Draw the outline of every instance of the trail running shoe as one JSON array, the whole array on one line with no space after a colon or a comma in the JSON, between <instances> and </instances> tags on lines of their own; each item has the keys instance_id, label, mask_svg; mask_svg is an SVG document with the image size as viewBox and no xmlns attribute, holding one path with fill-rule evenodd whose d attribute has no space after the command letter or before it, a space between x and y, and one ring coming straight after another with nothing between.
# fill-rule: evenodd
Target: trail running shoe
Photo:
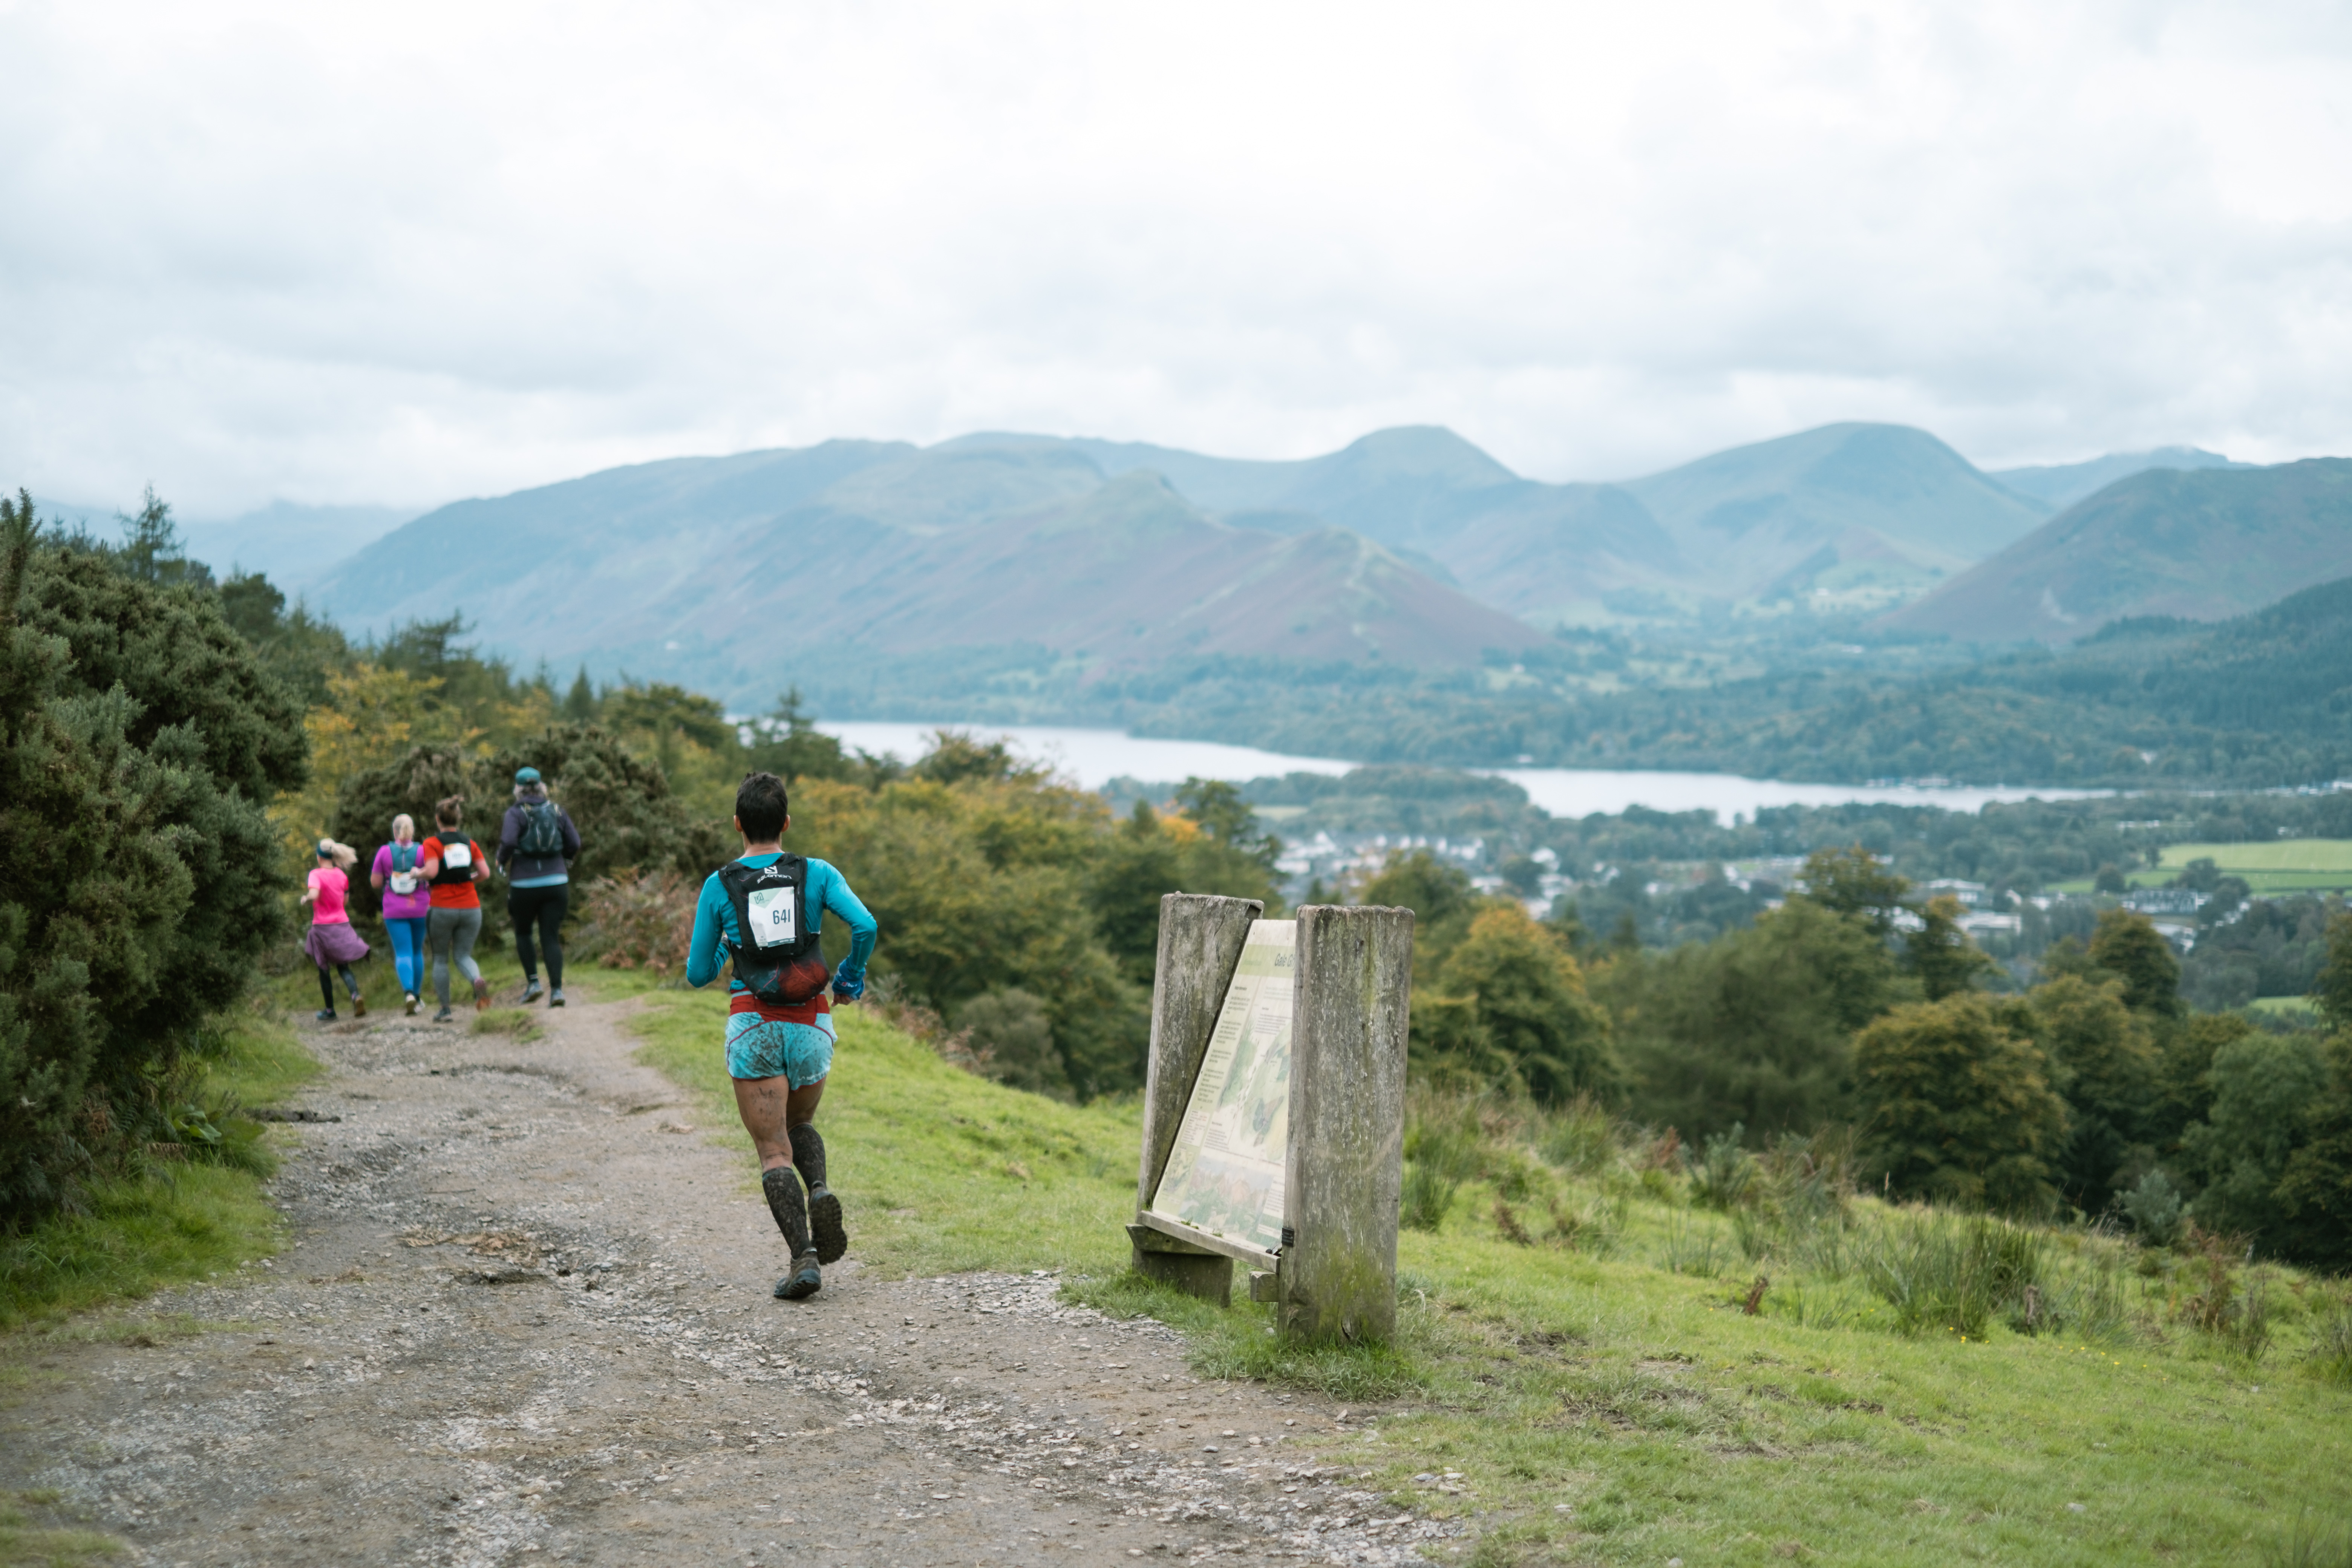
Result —
<instances>
[{"instance_id":1,"label":"trail running shoe","mask_svg":"<svg viewBox=\"0 0 2352 1568\"><path fill-rule=\"evenodd\" d=\"M561 1007L565 1005L565 998L560 987L553 990L551 994L548 1004L549 1007Z\"/></svg>"},{"instance_id":2,"label":"trail running shoe","mask_svg":"<svg viewBox=\"0 0 2352 1568\"><path fill-rule=\"evenodd\" d=\"M433 1021L438 1023L454 1022L454 1013L449 1006L444 1005L434 1016Z\"/></svg>"},{"instance_id":3,"label":"trail running shoe","mask_svg":"<svg viewBox=\"0 0 2352 1568\"><path fill-rule=\"evenodd\" d=\"M800 1300L815 1293L821 1289L822 1279L817 1253L811 1251L800 1255L795 1260L792 1271L777 1281L773 1295L779 1300Z\"/></svg>"},{"instance_id":4,"label":"trail running shoe","mask_svg":"<svg viewBox=\"0 0 2352 1568\"><path fill-rule=\"evenodd\" d=\"M322 1023L337 1021L338 1016L334 1010L331 1008L322 1010L314 1015L315 1020Z\"/></svg>"},{"instance_id":5,"label":"trail running shoe","mask_svg":"<svg viewBox=\"0 0 2352 1568\"><path fill-rule=\"evenodd\" d=\"M413 1016L416 1015L421 1007L420 999L416 994L409 993L404 994L405 1012L406 1016Z\"/></svg>"},{"instance_id":6,"label":"trail running shoe","mask_svg":"<svg viewBox=\"0 0 2352 1568\"><path fill-rule=\"evenodd\" d=\"M355 1016L363 1018L367 1014L367 1005L364 996L360 994L354 994L352 999Z\"/></svg>"},{"instance_id":7,"label":"trail running shoe","mask_svg":"<svg viewBox=\"0 0 2352 1568\"><path fill-rule=\"evenodd\" d=\"M528 977L526 987L520 999L520 1004L527 1005L538 1000L541 994L541 985L537 976Z\"/></svg>"},{"instance_id":8,"label":"trail running shoe","mask_svg":"<svg viewBox=\"0 0 2352 1568\"><path fill-rule=\"evenodd\" d=\"M821 1264L829 1265L838 1260L846 1253L847 1240L840 1199L827 1189L820 1188L809 1194L808 1215L816 1259Z\"/></svg>"}]
</instances>

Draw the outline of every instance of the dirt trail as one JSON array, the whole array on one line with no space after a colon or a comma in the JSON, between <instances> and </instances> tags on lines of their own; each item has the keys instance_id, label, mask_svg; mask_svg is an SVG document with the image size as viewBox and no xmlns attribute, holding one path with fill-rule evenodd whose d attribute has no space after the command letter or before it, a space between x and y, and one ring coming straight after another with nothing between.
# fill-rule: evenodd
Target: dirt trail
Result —
<instances>
[{"instance_id":1,"label":"dirt trail","mask_svg":"<svg viewBox=\"0 0 2352 1568\"><path fill-rule=\"evenodd\" d=\"M153 1303L226 1327L153 1346L60 1345L6 1416L0 1483L48 1489L146 1563L726 1563L964 1564L1193 1557L1402 1564L1455 1527L1402 1514L1324 1458L1342 1414L1320 1400L1192 1379L1172 1331L1057 1305L1053 1278L981 1275L887 1282L860 1273L855 1250L858 1173L835 1170L852 1221L853 1250L809 1303L772 1300L782 1248L739 1159L682 1126L696 1119L673 1084L632 1060L623 1003L549 1012L545 1037L529 1043L395 1017L328 1026L310 1037L331 1068L297 1103L320 1114L272 1186L296 1237L273 1264Z\"/></svg>"}]
</instances>

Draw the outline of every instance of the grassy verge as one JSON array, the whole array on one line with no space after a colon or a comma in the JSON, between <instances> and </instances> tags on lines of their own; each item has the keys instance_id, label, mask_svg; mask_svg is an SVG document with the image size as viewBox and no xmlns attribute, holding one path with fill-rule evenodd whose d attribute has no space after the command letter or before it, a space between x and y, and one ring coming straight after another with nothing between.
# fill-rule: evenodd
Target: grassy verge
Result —
<instances>
[{"instance_id":1,"label":"grassy verge","mask_svg":"<svg viewBox=\"0 0 2352 1568\"><path fill-rule=\"evenodd\" d=\"M61 1521L67 1517L58 1495L49 1491L0 1493L0 1564L64 1568L117 1559L124 1549L121 1542Z\"/></svg>"},{"instance_id":2,"label":"grassy verge","mask_svg":"<svg viewBox=\"0 0 2352 1568\"><path fill-rule=\"evenodd\" d=\"M1077 1107L1002 1088L950 1068L918 1041L883 1024L867 1009L852 1005L835 1015L841 1039L820 1121L827 1143L830 1179L845 1193L854 1193L857 1256L864 1265L895 1274L1067 1268L1103 1274L1123 1268L1129 1248L1122 1226L1131 1218L1140 1109L1133 1100ZM695 1095L698 1121L721 1142L741 1150L746 1191L756 1190L756 1168L738 1119L721 1051L726 999L712 992L650 991L637 1026L646 1042L640 1056Z\"/></svg>"},{"instance_id":3,"label":"grassy verge","mask_svg":"<svg viewBox=\"0 0 2352 1568\"><path fill-rule=\"evenodd\" d=\"M276 1104L313 1076L319 1065L273 1009L240 1012L211 1035L189 1070L184 1095L201 1113L188 1121L219 1137L209 1146L193 1132L180 1148L88 1184L68 1210L0 1243L0 1331L47 1330L72 1315L116 1301L140 1299L164 1286L218 1275L278 1249L281 1221L262 1194L261 1181L274 1163L269 1132L237 1114L241 1109Z\"/></svg>"},{"instance_id":4,"label":"grassy verge","mask_svg":"<svg viewBox=\"0 0 2352 1568\"><path fill-rule=\"evenodd\" d=\"M1265 1308L1220 1310L1154 1289L1124 1271L1139 1116L1131 1103L1072 1108L972 1079L859 1009L848 1009L824 1118L835 1182L850 1197L860 1258L888 1272L1062 1268L1073 1295L1118 1313L1151 1312L1186 1331L1202 1373L1297 1383L1372 1406L1377 1427L1333 1437L1402 1505L1474 1518L1464 1556L1481 1564L1565 1563L2224 1563L2310 1561L2308 1542L2334 1538L2352 1444L2352 1309L2343 1286L2201 1251L2174 1253L2080 1232L2023 1231L1887 1207L1837 1188L1833 1160L1683 1161L1604 1121L1423 1105L1407 1191L1420 1222L1401 1240L1401 1339L1380 1352L1290 1352L1271 1337ZM719 1058L721 1003L716 995L654 991L641 1022L645 1058L690 1090L710 1135L742 1151L747 1191L752 1169Z\"/></svg>"}]
</instances>

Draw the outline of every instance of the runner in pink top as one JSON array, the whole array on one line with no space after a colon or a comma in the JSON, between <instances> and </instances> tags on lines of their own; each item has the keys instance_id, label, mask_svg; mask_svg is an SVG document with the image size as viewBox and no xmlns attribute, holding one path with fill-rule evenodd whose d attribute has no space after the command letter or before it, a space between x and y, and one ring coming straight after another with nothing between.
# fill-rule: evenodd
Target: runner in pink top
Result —
<instances>
[{"instance_id":1,"label":"runner in pink top","mask_svg":"<svg viewBox=\"0 0 2352 1568\"><path fill-rule=\"evenodd\" d=\"M337 1018L331 967L341 974L349 992L356 1016L365 1016L365 1002L350 964L365 958L371 949L352 926L347 908L349 883L348 868L356 863L357 854L348 847L324 837L318 844L318 865L309 873L304 899L312 906L312 921L303 946L319 967L323 1006L316 1018L324 1023Z\"/></svg>"}]
</instances>

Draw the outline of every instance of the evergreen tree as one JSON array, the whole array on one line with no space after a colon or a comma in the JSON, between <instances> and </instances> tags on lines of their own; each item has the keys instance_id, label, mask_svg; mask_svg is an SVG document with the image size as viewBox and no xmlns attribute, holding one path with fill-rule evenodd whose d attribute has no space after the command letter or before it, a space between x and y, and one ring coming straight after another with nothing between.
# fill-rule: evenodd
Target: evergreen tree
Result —
<instances>
[{"instance_id":1,"label":"evergreen tree","mask_svg":"<svg viewBox=\"0 0 2352 1568\"><path fill-rule=\"evenodd\" d=\"M564 719L572 723L584 725L594 721L599 715L597 698L583 662L579 668L574 680L562 701L561 710Z\"/></svg>"}]
</instances>

